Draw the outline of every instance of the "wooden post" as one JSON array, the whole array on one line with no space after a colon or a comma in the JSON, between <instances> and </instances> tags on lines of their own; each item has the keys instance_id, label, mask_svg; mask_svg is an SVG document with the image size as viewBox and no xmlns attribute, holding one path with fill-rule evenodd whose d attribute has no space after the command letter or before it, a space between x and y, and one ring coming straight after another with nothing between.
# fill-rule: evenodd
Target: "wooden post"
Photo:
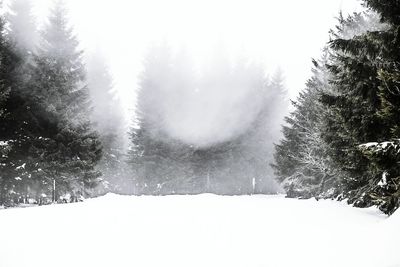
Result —
<instances>
[{"instance_id":1,"label":"wooden post","mask_svg":"<svg viewBox=\"0 0 400 267\"><path fill-rule=\"evenodd\" d=\"M53 203L57 202L56 201L56 182L54 178L53 181L53 195L52 193L53 197L52 195L53 200Z\"/></svg>"}]
</instances>

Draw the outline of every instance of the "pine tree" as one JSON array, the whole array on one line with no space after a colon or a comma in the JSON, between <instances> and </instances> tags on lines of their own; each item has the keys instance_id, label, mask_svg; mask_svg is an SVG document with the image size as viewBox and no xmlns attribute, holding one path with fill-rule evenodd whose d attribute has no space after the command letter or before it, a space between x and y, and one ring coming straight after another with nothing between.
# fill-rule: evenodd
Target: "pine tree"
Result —
<instances>
[{"instance_id":1,"label":"pine tree","mask_svg":"<svg viewBox=\"0 0 400 267\"><path fill-rule=\"evenodd\" d=\"M239 189L238 193L246 194L261 193L276 193L278 189L273 177L274 176L270 166L273 156L273 143L277 141L280 135L280 126L283 121L284 114L287 110L288 106L286 102L286 93L284 85L284 79L282 73L278 71L269 82L266 77L264 69L260 64L251 63L248 67L241 70L242 74L247 78L246 84L240 84L249 90L251 98L256 97L257 101L251 101L254 106L258 106L252 122L243 134L233 140L232 143L236 143L231 154L233 158L230 167L234 171L228 177L235 177ZM238 75L235 73L231 79ZM250 102L247 98L245 101Z\"/></svg>"},{"instance_id":2,"label":"pine tree","mask_svg":"<svg viewBox=\"0 0 400 267\"><path fill-rule=\"evenodd\" d=\"M103 146L103 157L96 168L102 173L102 185L97 190L99 194L110 191L117 193L132 193L133 187L130 177L128 178L125 156L126 136L126 130L124 118L124 112L122 109L122 104L117 92L114 88L113 80L105 59L98 50L88 59L87 70L88 68L88 85L92 102L93 110L91 115L91 119L94 123L95 128L98 132Z\"/></svg>"},{"instance_id":3,"label":"pine tree","mask_svg":"<svg viewBox=\"0 0 400 267\"><path fill-rule=\"evenodd\" d=\"M172 84L172 54L169 46L165 43L160 43L153 46L149 51L144 63L144 70L140 78L140 90L138 94L136 109L135 127L131 128L131 146L128 160L134 170L135 186L135 194L160 194L160 191L166 182L175 179L168 175L174 173L171 157L171 141L165 131L164 116L166 110L164 105L169 105L166 100L171 93L169 85Z\"/></svg>"},{"instance_id":4,"label":"pine tree","mask_svg":"<svg viewBox=\"0 0 400 267\"><path fill-rule=\"evenodd\" d=\"M284 137L276 147L276 151L274 156L275 162L273 166L279 182L282 184L289 197L299 197L303 198L326 196L331 196L333 192L328 191L335 188L333 180L338 173L330 166L330 160L326 155L328 149L322 138L323 130L324 132L323 123L324 119L327 115L320 101L321 94L326 93L330 91L328 80L329 74L326 66L329 59L329 55L326 49L324 55L320 61L313 60L313 76L308 80L305 90L301 92L297 99L293 104L295 109L286 119L286 124L283 128L283 133Z\"/></svg>"},{"instance_id":5,"label":"pine tree","mask_svg":"<svg viewBox=\"0 0 400 267\"><path fill-rule=\"evenodd\" d=\"M14 52L13 46L5 32L4 26L5 24L4 20L1 16L0 21L0 206L5 204L10 205L12 192L15 180L8 175L10 169L15 167L9 157L10 152L14 149L14 135L9 133L9 127L10 126L9 119L14 115L10 113L9 107L10 99L12 96L12 92L15 88L14 74L18 64L19 58Z\"/></svg>"},{"instance_id":6,"label":"pine tree","mask_svg":"<svg viewBox=\"0 0 400 267\"><path fill-rule=\"evenodd\" d=\"M399 176L400 144L398 140L390 141L379 143L370 143L364 144L359 147L360 150L370 161L369 171L372 178L369 184L369 190L365 193L373 204L379 207L384 212L389 215L395 212L400 205L400 194L399 185L400 181Z\"/></svg>"},{"instance_id":7,"label":"pine tree","mask_svg":"<svg viewBox=\"0 0 400 267\"><path fill-rule=\"evenodd\" d=\"M379 142L365 145L361 145L359 150L368 158L368 174L369 180L365 190L364 189L365 197L369 203L377 205L382 211L388 214L392 214L400 205L400 182L399 161L400 155L398 138L400 134L400 115L399 111L400 101L400 53L399 55L400 43L399 35L400 21L399 17L400 3L397 1L383 1L365 0L366 5L378 13L385 27L368 32L361 37L355 40L348 46L355 47L363 46L370 56L370 60L375 66L375 71L374 76L377 81L374 89L377 93L380 106L375 112L382 125L381 134L378 138L370 140Z\"/></svg>"},{"instance_id":8,"label":"pine tree","mask_svg":"<svg viewBox=\"0 0 400 267\"><path fill-rule=\"evenodd\" d=\"M322 98L325 108L330 111L325 121L325 132L323 136L324 140L330 146L329 155L333 161L334 168L343 170L343 175L337 178L342 195L358 206L363 207L371 205L365 193L369 186L370 177L368 171L368 159L358 150L358 145L373 140L381 140L383 125L376 113L380 106L379 94L375 89L380 84L376 75L377 69L374 55L380 48L366 36L364 25L371 23L371 30L376 26L376 17L360 14L355 14L345 19L339 18L340 25L337 29L337 32L332 34L334 39L329 43L332 50L332 62L329 67L332 74L331 83L333 87L333 93L324 94Z\"/></svg>"},{"instance_id":9,"label":"pine tree","mask_svg":"<svg viewBox=\"0 0 400 267\"><path fill-rule=\"evenodd\" d=\"M58 1L52 11L42 36L43 40L34 61L34 65L30 82L31 89L27 97L35 104L33 111L37 119L37 125L40 135L35 136L35 143L30 146L30 152L36 160L37 167L35 177L44 187L48 193L55 184L56 189L53 193L53 201L57 200L62 194L69 193L75 196L87 194L88 190L96 186L98 173L94 171L94 166L101 157L101 148L99 139L92 126L88 116L90 106L88 89L86 85L85 70L82 61L82 52L78 48L79 43L68 24L66 13L63 3Z\"/></svg>"},{"instance_id":10,"label":"pine tree","mask_svg":"<svg viewBox=\"0 0 400 267\"><path fill-rule=\"evenodd\" d=\"M7 58L9 57L10 51L9 43L7 41L5 37L4 30L4 23L3 19L1 19L0 24L0 32L1 36L0 45L0 58L1 66L0 64L1 69L0 94L0 118L4 117L6 112L5 107L5 103L8 97L10 89L9 87L8 80L9 71L5 63L7 63Z\"/></svg>"},{"instance_id":11,"label":"pine tree","mask_svg":"<svg viewBox=\"0 0 400 267\"><path fill-rule=\"evenodd\" d=\"M19 90L21 92L29 90L27 82L28 84L31 74L35 51L38 45L39 33L38 34L36 19L33 15L33 0L12 0L10 8L10 12L6 14L8 25L7 34L14 45L13 46L14 51L20 58L16 73L13 75L17 76L15 80L18 84Z\"/></svg>"},{"instance_id":12,"label":"pine tree","mask_svg":"<svg viewBox=\"0 0 400 267\"><path fill-rule=\"evenodd\" d=\"M8 24L6 34L10 48L12 52L11 58L5 61L8 69L9 97L5 104L7 111L7 115L1 123L3 136L8 139L10 145L8 149L7 158L3 160L2 173L8 177L9 183L6 191L12 193L12 199L8 199L16 204L19 202L26 202L28 198L33 197L29 193L32 182L32 175L27 163L29 156L29 149L35 130L34 124L36 119L32 114L30 101L27 96L27 92L29 92L28 83L31 73L30 65L33 59L33 49L36 44L36 30L34 21L31 11L32 6L30 1L17 0L12 2L11 8L11 12L6 15Z\"/></svg>"},{"instance_id":13,"label":"pine tree","mask_svg":"<svg viewBox=\"0 0 400 267\"><path fill-rule=\"evenodd\" d=\"M288 114L290 103L288 100L287 92L285 84L285 79L282 70L278 69L274 74L270 82L267 86L264 98L264 107L258 116L257 123L253 128L257 130L256 139L256 147L262 148L262 155L258 158L263 158L265 159L262 165L264 168L263 172L267 177L267 179L264 178L265 188L271 188L267 192L264 190L260 193L276 193L277 189L276 185L271 183L274 179L273 169L271 168L271 164L273 161L274 144L276 144L282 136L281 128L284 123L284 117ZM263 183L262 180L258 183Z\"/></svg>"},{"instance_id":14,"label":"pine tree","mask_svg":"<svg viewBox=\"0 0 400 267\"><path fill-rule=\"evenodd\" d=\"M249 61L246 57L241 57L232 65L224 56L217 65L212 67L217 69L217 75L214 71L209 75L203 75L203 83L207 84L207 89L213 91L218 95L218 88L229 88L232 92L232 96L229 100L228 110L235 114L222 114L229 116L237 116L242 119L232 128L236 130L230 138L223 142L217 142L195 152L198 163L198 169L204 169L197 174L199 180L207 181L205 191L220 194L230 194L276 193L277 189L270 166L273 150L273 140L279 136L279 126L283 119L283 114L287 108L285 101L286 96L282 77L278 75L274 76L273 82L268 81L263 66L258 63Z\"/></svg>"},{"instance_id":15,"label":"pine tree","mask_svg":"<svg viewBox=\"0 0 400 267\"><path fill-rule=\"evenodd\" d=\"M355 14L347 18L339 17L339 24L335 31L330 32L333 39L330 43L329 59L326 65L329 71L329 82L320 83L316 78L321 65L315 63L314 77L307 83L307 88L294 104L296 109L287 120L289 125L283 128L285 138L276 146L275 163L276 173L285 186L289 196L313 196L334 197L339 196L348 198L350 203L360 207L376 205L385 213L392 214L400 205L398 161L400 153L398 140L399 130L399 115L397 110L400 103L399 96L399 69L398 14L399 6L396 2L365 0L366 5L372 8L374 12Z\"/></svg>"},{"instance_id":16,"label":"pine tree","mask_svg":"<svg viewBox=\"0 0 400 267\"><path fill-rule=\"evenodd\" d=\"M33 0L14 0L11 2L10 9L11 10L6 16L8 24L8 32L16 46L16 50L23 56L28 56L28 54L34 52L38 43L39 38L36 24L36 20L33 14Z\"/></svg>"}]
</instances>

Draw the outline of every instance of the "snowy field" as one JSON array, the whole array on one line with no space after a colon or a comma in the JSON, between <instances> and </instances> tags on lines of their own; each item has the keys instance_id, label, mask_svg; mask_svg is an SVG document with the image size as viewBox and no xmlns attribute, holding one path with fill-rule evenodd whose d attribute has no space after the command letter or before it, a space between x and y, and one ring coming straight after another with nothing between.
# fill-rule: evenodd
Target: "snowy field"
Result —
<instances>
[{"instance_id":1,"label":"snowy field","mask_svg":"<svg viewBox=\"0 0 400 267\"><path fill-rule=\"evenodd\" d=\"M192 196L138 197L110 195L76 204L47 206L32 208L0 210L0 267L91 267L110 266L121 267L125 266L134 267L160 266L187 267L197 266L206 267L278 267L282 266L299 267L303 266L310 267L340 266L357 267L400 267L400 213L388 218L374 209L356 209L334 201L297 200L287 199L281 196L264 196L222 197L211 195Z\"/></svg>"}]
</instances>

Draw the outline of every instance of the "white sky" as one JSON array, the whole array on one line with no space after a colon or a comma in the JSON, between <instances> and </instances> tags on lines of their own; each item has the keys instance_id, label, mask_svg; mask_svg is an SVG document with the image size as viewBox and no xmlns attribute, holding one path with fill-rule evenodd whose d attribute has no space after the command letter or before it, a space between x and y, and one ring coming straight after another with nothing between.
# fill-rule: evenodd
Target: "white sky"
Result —
<instances>
[{"instance_id":1,"label":"white sky","mask_svg":"<svg viewBox=\"0 0 400 267\"><path fill-rule=\"evenodd\" d=\"M233 49L241 49L265 63L271 73L278 65L285 73L287 86L291 97L295 96L298 91L304 88L304 84L309 77L312 57L319 57L321 49L328 39L328 31L336 24L335 17L341 9L346 13L361 9L358 0L274 0L128 0L64 0L69 5L71 21L84 47L89 51L97 47L103 51L108 59L115 80L115 84L120 93L126 107L131 106L134 101L134 93L137 86L137 75L140 71L143 54L149 42L167 37L172 43L184 42L195 50L200 58L211 41L223 40ZM44 16L51 5L51 0L34 1L37 6L36 14Z\"/></svg>"}]
</instances>

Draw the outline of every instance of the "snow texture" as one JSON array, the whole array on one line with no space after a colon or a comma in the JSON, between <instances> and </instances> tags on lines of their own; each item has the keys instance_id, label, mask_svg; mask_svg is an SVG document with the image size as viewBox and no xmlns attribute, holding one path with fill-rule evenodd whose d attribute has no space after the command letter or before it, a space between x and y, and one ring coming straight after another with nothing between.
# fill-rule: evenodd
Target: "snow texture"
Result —
<instances>
[{"instance_id":1,"label":"snow texture","mask_svg":"<svg viewBox=\"0 0 400 267\"><path fill-rule=\"evenodd\" d=\"M382 177L383 178L379 181L378 186L385 187L383 186L387 186L387 177L388 173L385 171L384 173L383 171Z\"/></svg>"},{"instance_id":2,"label":"snow texture","mask_svg":"<svg viewBox=\"0 0 400 267\"><path fill-rule=\"evenodd\" d=\"M358 148L369 150L382 151L386 152L389 148L393 148L397 150L399 150L398 144L396 142L392 141L386 141L384 142L379 143L375 142L366 143L358 146L360 147ZM397 141L399 141L398 139Z\"/></svg>"},{"instance_id":3,"label":"snow texture","mask_svg":"<svg viewBox=\"0 0 400 267\"><path fill-rule=\"evenodd\" d=\"M371 267L393 267L400 266L400 254L398 250L400 239L400 212L388 218L375 209L357 209L340 202L286 199L282 196L255 196L223 197L211 195L152 197L134 197L109 194L103 197L76 204L47 206L23 209L9 209L0 211L0 229L2 229L0 247L0 267L53 266L63 267L80 266L130 266L146 267L155 266L248 267L303 267L352 267L356 266Z\"/></svg>"},{"instance_id":4,"label":"snow texture","mask_svg":"<svg viewBox=\"0 0 400 267\"><path fill-rule=\"evenodd\" d=\"M0 141L0 147L5 147L9 145L10 144L6 141Z\"/></svg>"}]
</instances>

